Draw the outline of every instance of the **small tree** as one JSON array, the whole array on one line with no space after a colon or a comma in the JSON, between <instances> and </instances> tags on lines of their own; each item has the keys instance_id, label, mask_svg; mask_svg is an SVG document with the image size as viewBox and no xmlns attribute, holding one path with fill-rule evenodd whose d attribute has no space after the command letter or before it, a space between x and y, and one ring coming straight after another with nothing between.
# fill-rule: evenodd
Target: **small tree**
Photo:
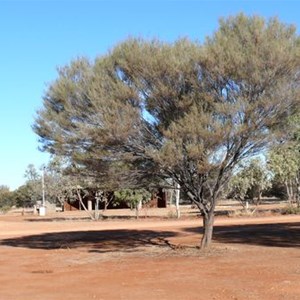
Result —
<instances>
[{"instance_id":1,"label":"small tree","mask_svg":"<svg viewBox=\"0 0 300 300\"><path fill-rule=\"evenodd\" d=\"M300 194L300 153L298 148L294 144L288 143L290 144L281 145L274 148L270 151L269 156L269 167L271 171L274 175L278 182L283 183L286 189L287 196L290 203L297 200L297 206L300 207L299 192Z\"/></svg>"},{"instance_id":2,"label":"small tree","mask_svg":"<svg viewBox=\"0 0 300 300\"><path fill-rule=\"evenodd\" d=\"M284 127L285 128L281 128L282 134L281 134L277 144L271 150L269 154L269 169L273 172L274 176L274 180L278 183L284 184L287 196L290 202L296 201L299 208L300 206L300 115L299 110L297 112L289 117Z\"/></svg>"},{"instance_id":3,"label":"small tree","mask_svg":"<svg viewBox=\"0 0 300 300\"><path fill-rule=\"evenodd\" d=\"M53 156L49 162L45 167L45 184L47 195L47 200L55 203L59 203L63 207L65 201L70 194L70 191L74 185L73 182L72 177L65 173L67 166L67 164L64 159L58 156Z\"/></svg>"},{"instance_id":4,"label":"small tree","mask_svg":"<svg viewBox=\"0 0 300 300\"><path fill-rule=\"evenodd\" d=\"M15 203L13 196L13 192L10 191L9 187L4 185L0 185L0 211L6 211L10 209Z\"/></svg>"},{"instance_id":5,"label":"small tree","mask_svg":"<svg viewBox=\"0 0 300 300\"><path fill-rule=\"evenodd\" d=\"M31 205L35 205L36 203L42 199L42 184L41 177L36 168L33 164L29 164L26 169L25 172L24 176L26 180L25 184L21 190L20 188L20 199L23 198L23 204ZM31 199L26 199L22 197L28 197Z\"/></svg>"},{"instance_id":6,"label":"small tree","mask_svg":"<svg viewBox=\"0 0 300 300\"><path fill-rule=\"evenodd\" d=\"M139 213L142 207L142 205L150 201L151 199L151 193L145 189L138 189L134 190L128 189L124 189L117 191L114 193L117 202L124 202L128 204L131 208L134 207L136 211L136 217L138 220L139 216Z\"/></svg>"},{"instance_id":7,"label":"small tree","mask_svg":"<svg viewBox=\"0 0 300 300\"><path fill-rule=\"evenodd\" d=\"M114 199L114 197L113 192L106 192L102 190L98 189L95 194L96 200L102 203L103 203L103 211L106 211L108 207L112 202Z\"/></svg>"},{"instance_id":8,"label":"small tree","mask_svg":"<svg viewBox=\"0 0 300 300\"><path fill-rule=\"evenodd\" d=\"M254 200L253 197L257 197L256 203L256 207L251 211L254 213L261 201L262 192L269 188L271 186L270 177L266 168L260 159L252 159L250 163L240 169L231 179L229 183L229 193L234 198L240 201L245 210L248 211L249 207L248 201L249 199ZM251 196L249 197L249 193Z\"/></svg>"},{"instance_id":9,"label":"small tree","mask_svg":"<svg viewBox=\"0 0 300 300\"><path fill-rule=\"evenodd\" d=\"M229 183L229 189L228 196L232 198L237 200L242 204L243 208L247 211L249 206L247 195L248 192L251 187L250 180L245 176L244 175L242 171L233 176L230 180Z\"/></svg>"},{"instance_id":10,"label":"small tree","mask_svg":"<svg viewBox=\"0 0 300 300\"><path fill-rule=\"evenodd\" d=\"M265 191L271 186L270 175L268 171L263 162L259 159L254 159L252 160L251 160L249 165L245 168L245 175L249 177L248 178L250 183L251 191L251 197L253 201L254 199L252 198L256 197L256 205L260 204L261 200L262 194Z\"/></svg>"},{"instance_id":11,"label":"small tree","mask_svg":"<svg viewBox=\"0 0 300 300\"><path fill-rule=\"evenodd\" d=\"M25 184L21 186L13 192L13 196L15 203L17 207L22 207L24 212L25 207L31 207L35 205L37 200L35 192L32 190L32 186L26 183L27 184Z\"/></svg>"}]
</instances>

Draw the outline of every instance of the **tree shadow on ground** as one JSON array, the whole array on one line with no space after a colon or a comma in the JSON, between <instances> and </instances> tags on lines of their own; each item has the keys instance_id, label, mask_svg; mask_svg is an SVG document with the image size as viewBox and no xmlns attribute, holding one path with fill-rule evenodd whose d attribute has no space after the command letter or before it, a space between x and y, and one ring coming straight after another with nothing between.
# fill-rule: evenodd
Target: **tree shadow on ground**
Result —
<instances>
[{"instance_id":1,"label":"tree shadow on ground","mask_svg":"<svg viewBox=\"0 0 300 300\"><path fill-rule=\"evenodd\" d=\"M296 222L294 223L264 224L233 225L229 226L215 226L214 231L213 240L217 242L224 243L228 243L245 244L265 246L274 247L289 247L300 248L300 222ZM195 232L202 233L202 228L193 227L185 229L186 231L191 232Z\"/></svg>"},{"instance_id":2,"label":"tree shadow on ground","mask_svg":"<svg viewBox=\"0 0 300 300\"><path fill-rule=\"evenodd\" d=\"M73 221L88 221L92 220L88 217L72 217L74 218L68 217L53 217L41 218L38 217L34 218L26 218L25 221L30 222L39 222L41 223L50 222Z\"/></svg>"},{"instance_id":3,"label":"tree shadow on ground","mask_svg":"<svg viewBox=\"0 0 300 300\"><path fill-rule=\"evenodd\" d=\"M63 249L84 248L91 252L103 253L110 252L134 252L139 251L139 248L150 247L166 247L172 249L176 249L177 245L170 242L170 238L179 236L180 232L166 231L140 230L100 230L98 231L84 231L49 233L12 238L0 240L0 245L33 249L43 249L47 250L56 249ZM222 243L232 243L276 247L289 247L300 248L300 221L293 223L267 224L232 225L228 226L215 226L213 240ZM197 233L201 235L203 231L201 227L184 228L183 231Z\"/></svg>"},{"instance_id":4,"label":"tree shadow on ground","mask_svg":"<svg viewBox=\"0 0 300 300\"><path fill-rule=\"evenodd\" d=\"M176 247L170 243L168 239L169 238L177 235L177 233L168 231L160 232L148 230L104 230L102 231L85 231L67 232L49 233L12 238L0 240L0 246L2 245L14 247L20 247L34 249L40 249L49 250L58 249L87 248L91 252L103 253L120 251L121 252L134 252L140 247L149 247L154 246L174 248Z\"/></svg>"},{"instance_id":5,"label":"tree shadow on ground","mask_svg":"<svg viewBox=\"0 0 300 300\"><path fill-rule=\"evenodd\" d=\"M39 223L52 222L59 222L64 221L68 222L77 221L85 221L90 222L92 221L90 217L89 216L83 217L78 217L74 216L76 217L51 217L43 218L41 219L40 217L28 218L25 219L26 222L35 222ZM136 216L124 215L101 215L97 221L101 221L120 220L126 220L149 219L153 220L170 219L170 217L166 216L148 216L142 215L137 218Z\"/></svg>"}]
</instances>

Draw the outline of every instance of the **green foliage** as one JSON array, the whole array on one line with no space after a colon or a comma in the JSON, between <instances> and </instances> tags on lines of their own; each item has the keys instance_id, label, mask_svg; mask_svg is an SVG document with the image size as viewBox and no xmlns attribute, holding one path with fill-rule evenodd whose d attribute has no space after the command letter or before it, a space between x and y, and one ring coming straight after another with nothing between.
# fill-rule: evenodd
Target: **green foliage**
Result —
<instances>
[{"instance_id":1,"label":"green foliage","mask_svg":"<svg viewBox=\"0 0 300 300\"><path fill-rule=\"evenodd\" d=\"M0 188L0 211L5 212L11 208L15 203L13 196L13 192L11 192L7 186L1 185Z\"/></svg>"},{"instance_id":2,"label":"green foliage","mask_svg":"<svg viewBox=\"0 0 300 300\"><path fill-rule=\"evenodd\" d=\"M273 138L272 129L285 123L287 115L295 111L299 103L299 88L300 44L295 27L280 23L277 19L265 20L259 16L250 17L240 14L226 19L222 19L218 30L202 44L185 39L170 43L155 40L129 39L118 45L106 55L97 58L92 62L84 58L80 58L59 69L57 80L50 85L45 95L43 108L38 112L34 129L41 139L44 149L52 153L65 156L82 170L81 174L96 177L99 183L110 182L114 189L132 188L137 189L147 186L155 177L172 178L199 208L205 219L205 224L213 224L208 219L212 220L217 198L230 177L234 168L244 159L263 150Z\"/></svg>"},{"instance_id":3,"label":"green foliage","mask_svg":"<svg viewBox=\"0 0 300 300\"><path fill-rule=\"evenodd\" d=\"M264 192L264 193L266 196L267 197L274 197L281 200L286 200L287 198L286 188L284 184L277 179L275 175L274 177L271 172L271 187Z\"/></svg>"},{"instance_id":4,"label":"green foliage","mask_svg":"<svg viewBox=\"0 0 300 300\"><path fill-rule=\"evenodd\" d=\"M42 199L42 181L41 176L34 165L33 164L29 164L26 169L25 172L24 176L26 179L25 185L20 188L22 189L19 189L19 193L17 193L17 196L19 200L17 201L18 205L23 206L22 203L26 205L26 206L30 206L35 205L37 201L41 201Z\"/></svg>"},{"instance_id":5,"label":"green foliage","mask_svg":"<svg viewBox=\"0 0 300 300\"><path fill-rule=\"evenodd\" d=\"M31 185L27 184L21 186L16 190L13 193L14 200L17 207L30 207L36 204L36 201L41 199L42 198L38 198L35 191L33 190Z\"/></svg>"},{"instance_id":6,"label":"green foliage","mask_svg":"<svg viewBox=\"0 0 300 300\"><path fill-rule=\"evenodd\" d=\"M229 192L231 196L241 201L245 201L245 200L251 191L252 195L258 198L260 198L263 191L267 190L271 186L270 175L268 171L260 159L252 159L247 165L240 168L239 172L232 177L229 183Z\"/></svg>"},{"instance_id":7,"label":"green foliage","mask_svg":"<svg viewBox=\"0 0 300 300\"><path fill-rule=\"evenodd\" d=\"M286 190L289 200L295 200L298 196L299 191L298 190L300 178L300 153L298 147L293 143L287 143L273 148L269 153L269 167L271 171L274 175L274 179L278 182L285 185Z\"/></svg>"},{"instance_id":8,"label":"green foliage","mask_svg":"<svg viewBox=\"0 0 300 300\"><path fill-rule=\"evenodd\" d=\"M135 207L140 203L144 204L151 200L151 193L148 191L144 189L137 189L133 190L129 189L123 189L115 192L114 193L115 199L115 203L121 202L125 202L130 207Z\"/></svg>"},{"instance_id":9,"label":"green foliage","mask_svg":"<svg viewBox=\"0 0 300 300\"><path fill-rule=\"evenodd\" d=\"M54 156L45 167L44 171L45 177L45 186L46 198L48 202L58 203L62 205L67 198L71 199L75 198L73 190L75 186L79 184L73 176L73 178L65 173L68 166L64 159L58 156Z\"/></svg>"},{"instance_id":10,"label":"green foliage","mask_svg":"<svg viewBox=\"0 0 300 300\"><path fill-rule=\"evenodd\" d=\"M229 193L230 197L237 199L241 201L244 201L246 197L247 193L251 187L251 186L250 182L246 176L245 177L242 170L241 172L240 172L232 177L229 183Z\"/></svg>"},{"instance_id":11,"label":"green foliage","mask_svg":"<svg viewBox=\"0 0 300 300\"><path fill-rule=\"evenodd\" d=\"M25 171L24 177L25 177L28 183L35 182L39 182L41 178L40 174L38 172L33 164L29 164L27 167L27 169Z\"/></svg>"},{"instance_id":12,"label":"green foliage","mask_svg":"<svg viewBox=\"0 0 300 300\"><path fill-rule=\"evenodd\" d=\"M278 147L269 152L269 167L270 169L280 181L284 183L284 182L294 180L297 176L299 171L300 161L300 154L298 150L294 147L285 147L281 146L283 147Z\"/></svg>"},{"instance_id":13,"label":"green foliage","mask_svg":"<svg viewBox=\"0 0 300 300\"><path fill-rule=\"evenodd\" d=\"M298 149L300 152L300 111L298 107L298 110L293 114L289 116L285 125L281 130L282 134L280 135L279 135L281 143L291 143L293 147Z\"/></svg>"},{"instance_id":14,"label":"green foliage","mask_svg":"<svg viewBox=\"0 0 300 300\"><path fill-rule=\"evenodd\" d=\"M300 215L300 207L296 207L291 205L288 205L288 206L282 209L282 214L286 214L284 215L291 214Z\"/></svg>"},{"instance_id":15,"label":"green foliage","mask_svg":"<svg viewBox=\"0 0 300 300\"><path fill-rule=\"evenodd\" d=\"M87 181L82 180L73 174L74 176L67 175L69 166L66 160L58 156L53 156L47 165L40 168L44 176L45 192L45 198L47 202L63 204L64 200L68 198L70 200L77 200L76 192L76 187L81 185L88 187ZM42 200L42 177L36 169L34 165L29 164L25 172L26 183L16 191L15 196L18 206L31 206Z\"/></svg>"}]
</instances>

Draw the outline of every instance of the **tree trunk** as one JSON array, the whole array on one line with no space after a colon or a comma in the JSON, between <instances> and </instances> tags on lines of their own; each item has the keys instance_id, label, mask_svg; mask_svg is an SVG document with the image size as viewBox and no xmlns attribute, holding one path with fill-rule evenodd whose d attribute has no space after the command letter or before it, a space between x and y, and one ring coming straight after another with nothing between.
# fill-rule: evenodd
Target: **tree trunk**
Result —
<instances>
[{"instance_id":1,"label":"tree trunk","mask_svg":"<svg viewBox=\"0 0 300 300\"><path fill-rule=\"evenodd\" d=\"M88 215L90 216L91 220L95 221L95 220L94 216L90 213L84 204L82 198L80 194L80 191L78 190L76 190L79 201L79 202L82 206Z\"/></svg>"},{"instance_id":2,"label":"tree trunk","mask_svg":"<svg viewBox=\"0 0 300 300\"><path fill-rule=\"evenodd\" d=\"M262 192L259 188L258 192L257 205L259 205L261 201L262 193Z\"/></svg>"},{"instance_id":3,"label":"tree trunk","mask_svg":"<svg viewBox=\"0 0 300 300\"><path fill-rule=\"evenodd\" d=\"M291 200L291 197L289 187L287 181L284 182L286 190L286 192L288 197L288 201L290 204Z\"/></svg>"},{"instance_id":4,"label":"tree trunk","mask_svg":"<svg viewBox=\"0 0 300 300\"><path fill-rule=\"evenodd\" d=\"M205 250L209 248L211 244L213 232L214 218L214 214L218 192L216 191L209 202L211 203L211 208L210 206L209 210L205 204L203 204L203 199L199 198L197 199L192 193L188 191L187 194L190 198L197 206L199 210L203 217L203 235L201 240L200 247L201 250Z\"/></svg>"},{"instance_id":5,"label":"tree trunk","mask_svg":"<svg viewBox=\"0 0 300 300\"><path fill-rule=\"evenodd\" d=\"M208 214L203 216L203 236L201 242L201 250L204 250L209 248L211 244L213 232L214 216L214 210L211 210Z\"/></svg>"},{"instance_id":6,"label":"tree trunk","mask_svg":"<svg viewBox=\"0 0 300 300\"><path fill-rule=\"evenodd\" d=\"M104 208L103 211L107 211L107 208L109 204L108 200L105 196L104 204Z\"/></svg>"},{"instance_id":7,"label":"tree trunk","mask_svg":"<svg viewBox=\"0 0 300 300\"><path fill-rule=\"evenodd\" d=\"M103 200L104 198L104 207L103 211L106 211L107 210L109 205L112 201L113 200L113 196L108 194L104 193Z\"/></svg>"}]
</instances>

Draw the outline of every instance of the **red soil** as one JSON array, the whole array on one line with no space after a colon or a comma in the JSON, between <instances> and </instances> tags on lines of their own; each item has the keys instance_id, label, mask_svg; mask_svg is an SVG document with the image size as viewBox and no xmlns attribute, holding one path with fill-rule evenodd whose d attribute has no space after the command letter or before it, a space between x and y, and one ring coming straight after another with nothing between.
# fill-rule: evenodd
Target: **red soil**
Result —
<instances>
[{"instance_id":1,"label":"red soil","mask_svg":"<svg viewBox=\"0 0 300 300\"><path fill-rule=\"evenodd\" d=\"M215 232L212 250L201 254L197 248L201 235L201 220L196 218L181 220L130 220L93 222L52 218L1 216L0 221L0 300L69 299L204 299L232 299L295 300L300 298L300 216L276 216L260 218L217 218L215 224Z\"/></svg>"}]
</instances>

